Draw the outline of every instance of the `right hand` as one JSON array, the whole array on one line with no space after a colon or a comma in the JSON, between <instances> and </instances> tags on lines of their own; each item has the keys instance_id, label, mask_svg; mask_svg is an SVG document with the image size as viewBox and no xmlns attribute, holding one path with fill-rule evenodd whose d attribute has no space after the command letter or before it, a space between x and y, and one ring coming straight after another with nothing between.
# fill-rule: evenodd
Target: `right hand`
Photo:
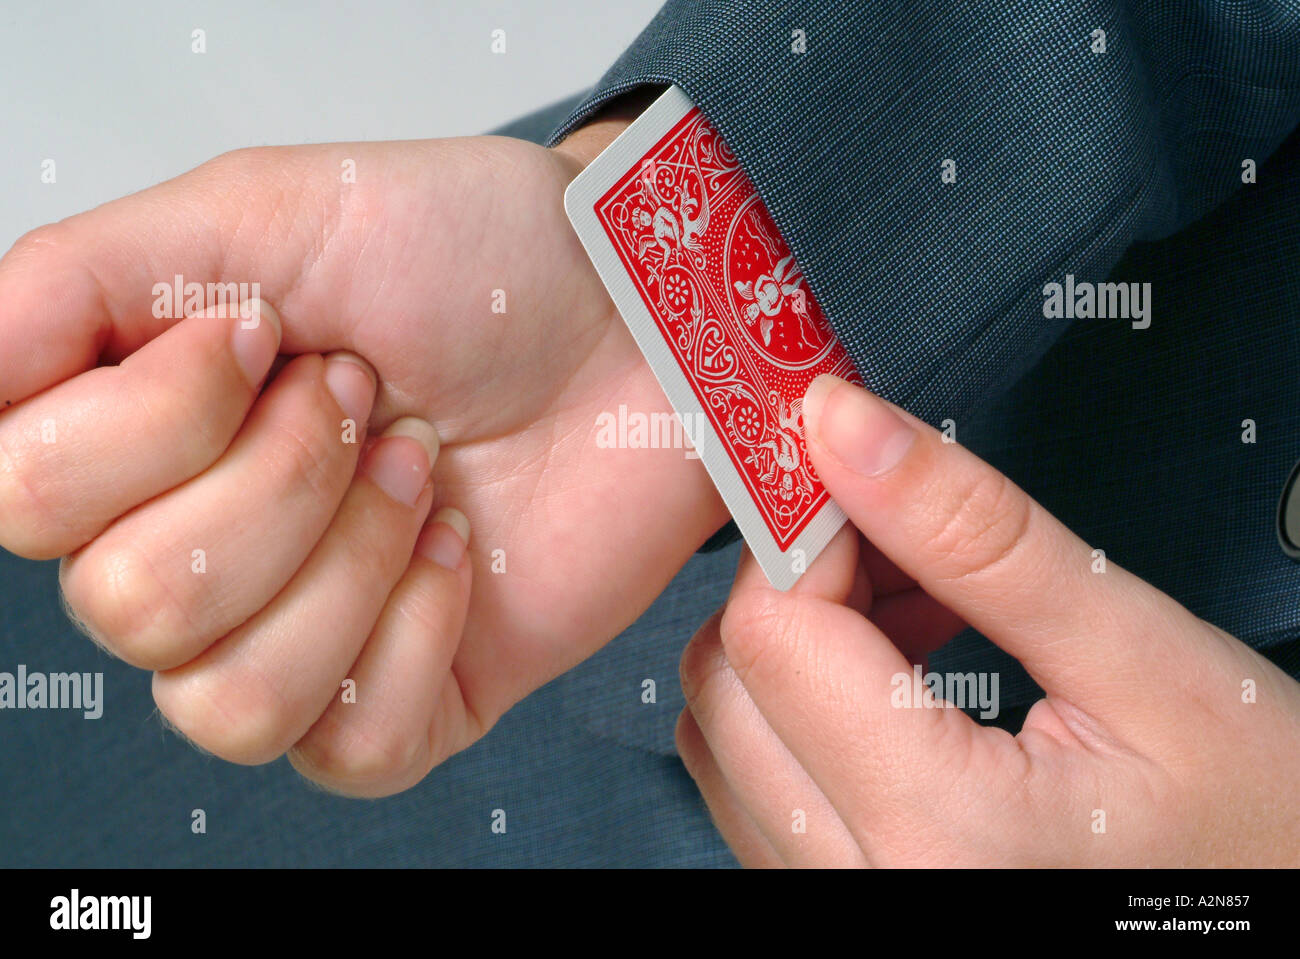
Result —
<instances>
[{"instance_id":1,"label":"right hand","mask_svg":"<svg viewBox=\"0 0 1300 959\"><path fill-rule=\"evenodd\" d=\"M153 693L163 714L196 744L235 763L264 763L286 752L304 774L339 791L376 796L412 786L436 763L480 738L515 701L583 659L633 621L726 514L702 467L676 450L598 450L593 440L598 415L621 404L649 413L671 410L563 215L561 193L590 153L486 138L253 149L222 156L177 179L27 234L0 262L0 545L32 559L68 555L60 576L69 605L98 640L130 663L156 671ZM431 422L442 440L430 491L397 506L353 474L365 444L341 443L340 422L350 415L373 435L405 416ZM155 319L153 287L179 274L188 282L256 282L283 324L240 332L238 319ZM462 509L473 528L469 560L448 573L411 551L434 502ZM410 439L387 445L417 474L427 465ZM295 356L263 392L257 384L277 352ZM242 336L256 369L245 377L232 349ZM340 683L356 680L356 703L340 702ZM344 158L355 161L356 183L340 182ZM206 573L194 573L195 549L204 549ZM377 394L356 372L373 366ZM506 313L492 311L495 290L504 292ZM350 376L352 385L334 395L327 385ZM432 434L407 420L407 436ZM342 350L353 362L314 355Z\"/></svg>"}]
</instances>

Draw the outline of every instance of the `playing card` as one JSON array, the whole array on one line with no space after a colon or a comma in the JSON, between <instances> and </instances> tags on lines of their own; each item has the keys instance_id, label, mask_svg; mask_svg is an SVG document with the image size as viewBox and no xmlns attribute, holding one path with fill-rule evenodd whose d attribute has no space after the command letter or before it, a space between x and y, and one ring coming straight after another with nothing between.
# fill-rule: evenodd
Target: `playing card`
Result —
<instances>
[{"instance_id":1,"label":"playing card","mask_svg":"<svg viewBox=\"0 0 1300 959\"><path fill-rule=\"evenodd\" d=\"M764 204L725 143L680 88L671 87L571 183L565 195L566 210L603 281L682 422L694 424L697 451L762 569L775 588L788 589L846 520L829 496L808 459L801 412L803 392L816 376L827 372L860 383L850 358L832 332Z\"/></svg>"}]
</instances>

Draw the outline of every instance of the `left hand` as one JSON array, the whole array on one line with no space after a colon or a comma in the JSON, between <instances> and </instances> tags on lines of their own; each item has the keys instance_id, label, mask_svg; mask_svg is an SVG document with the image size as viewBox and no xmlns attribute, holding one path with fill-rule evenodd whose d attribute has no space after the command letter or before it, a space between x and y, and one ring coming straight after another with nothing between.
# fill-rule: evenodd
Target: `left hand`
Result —
<instances>
[{"instance_id":1,"label":"left hand","mask_svg":"<svg viewBox=\"0 0 1300 959\"><path fill-rule=\"evenodd\" d=\"M820 377L803 403L809 454L824 483L851 520L789 593L773 590L747 551L727 605L702 628L684 653L681 672L689 706L678 723L678 748L727 840L743 865L1002 866L1264 866L1300 862L1300 686L1264 658L1133 575L1109 564L1095 572L1093 550L993 468L898 409L833 377ZM1021 662L1047 695L1030 710L1019 735L981 725L956 708L903 708L916 664L969 623Z\"/></svg>"},{"instance_id":2,"label":"left hand","mask_svg":"<svg viewBox=\"0 0 1300 959\"><path fill-rule=\"evenodd\" d=\"M413 786L436 764L478 740L518 700L590 655L636 619L726 515L702 465L676 450L606 451L594 443L601 415L621 406L654 416L672 409L564 214L563 190L643 103L635 98L550 149L505 137L257 148L224 155L170 182L31 232L0 260L0 547L31 558L67 557L59 577L69 608L104 647L154 675L160 713L201 748L233 762L263 764L286 753L304 775L341 793L379 797ZM268 300L281 320L236 341L242 327L181 302L159 310L156 292L182 280ZM423 518L445 504L462 511L473 534L454 577L414 553ZM433 488L408 502L380 491L375 475L428 476ZM368 440L396 423L408 433L380 458L361 457ZM293 359L273 378L266 375L275 352ZM357 443L343 440L343 417L354 420ZM331 387L349 381L347 409ZM354 702L340 691L345 678L356 683Z\"/></svg>"}]
</instances>

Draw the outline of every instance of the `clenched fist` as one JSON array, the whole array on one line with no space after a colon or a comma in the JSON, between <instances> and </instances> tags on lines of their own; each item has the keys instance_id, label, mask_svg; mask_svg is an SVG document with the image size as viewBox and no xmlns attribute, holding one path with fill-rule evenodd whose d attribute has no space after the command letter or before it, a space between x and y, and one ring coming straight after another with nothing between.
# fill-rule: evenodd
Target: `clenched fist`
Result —
<instances>
[{"instance_id":1,"label":"clenched fist","mask_svg":"<svg viewBox=\"0 0 1300 959\"><path fill-rule=\"evenodd\" d=\"M726 514L700 464L671 450L607 451L593 443L598 416L618 406L663 413L670 408L563 216L563 188L626 120L593 124L553 151L506 138L253 149L222 156L184 176L26 235L0 262L0 545L33 559L66 556L60 577L69 605L97 641L135 665L155 671L154 694L162 713L196 744L234 762L264 763L286 752L305 775L342 792L377 796L414 785L437 762L474 742L519 698L583 659L636 618ZM156 286L184 282L258 284L260 299L235 316L155 310Z\"/></svg>"}]
</instances>

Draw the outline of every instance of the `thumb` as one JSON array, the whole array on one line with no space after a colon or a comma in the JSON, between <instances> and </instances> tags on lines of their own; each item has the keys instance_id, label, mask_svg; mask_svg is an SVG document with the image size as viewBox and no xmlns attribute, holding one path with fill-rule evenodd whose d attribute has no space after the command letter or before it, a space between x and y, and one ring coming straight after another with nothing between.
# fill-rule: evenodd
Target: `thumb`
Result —
<instances>
[{"instance_id":1,"label":"thumb","mask_svg":"<svg viewBox=\"0 0 1300 959\"><path fill-rule=\"evenodd\" d=\"M1112 564L1095 573L1092 550L1000 472L956 444L945 442L937 431L873 395L838 378L824 375L811 383L802 406L810 457L826 488L857 528L924 590L1019 660L1044 690L1081 705L1114 703L1117 695L1131 708L1151 678L1173 670L1191 646L1208 642L1203 623L1169 597Z\"/></svg>"}]
</instances>

